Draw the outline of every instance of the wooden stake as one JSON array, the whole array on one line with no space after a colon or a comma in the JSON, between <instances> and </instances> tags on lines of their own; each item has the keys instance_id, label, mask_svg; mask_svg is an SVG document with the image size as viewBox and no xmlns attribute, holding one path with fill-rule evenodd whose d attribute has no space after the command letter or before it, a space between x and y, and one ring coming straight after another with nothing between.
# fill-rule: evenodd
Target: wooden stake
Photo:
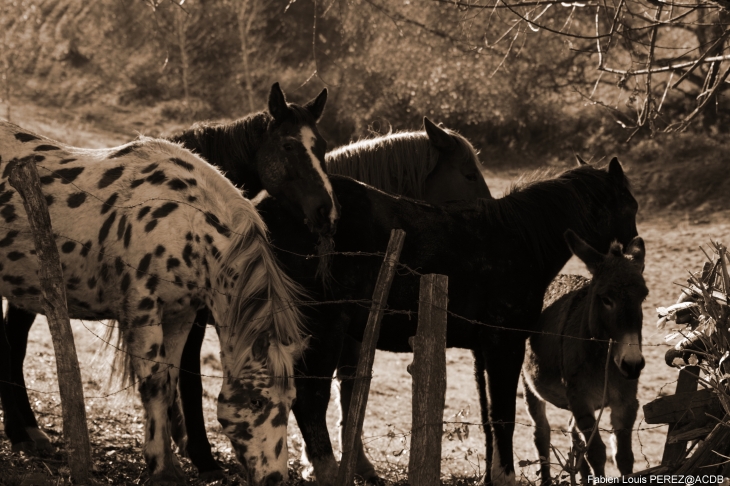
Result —
<instances>
[{"instance_id":1,"label":"wooden stake","mask_svg":"<svg viewBox=\"0 0 730 486\"><path fill-rule=\"evenodd\" d=\"M448 277L444 275L429 274L421 277L419 299L418 323L417 334L408 340L414 352L413 363L407 368L413 379L412 410L412 430L408 477L410 485L429 486L440 486L441 449L443 430L443 416L445 403L446 381L446 360L445 351L446 345L448 290Z\"/></svg>"},{"instance_id":2,"label":"wooden stake","mask_svg":"<svg viewBox=\"0 0 730 486\"><path fill-rule=\"evenodd\" d=\"M39 263L39 275L42 294L42 303L49 325L55 352L59 387L62 408L63 430L67 443L69 464L75 484L88 484L91 480L92 461L82 384L78 360L68 314L65 287L60 260L53 233L47 204L41 190L35 162L28 160L18 160L10 172L9 183L21 195L33 237Z\"/></svg>"},{"instance_id":3,"label":"wooden stake","mask_svg":"<svg viewBox=\"0 0 730 486\"><path fill-rule=\"evenodd\" d=\"M385 257L378 276L374 292L368 321L364 332L360 356L356 372L351 402L343 435L342 450L342 456L336 484L340 486L349 486L353 483L358 452L355 447L357 437L361 434L369 390L373 363L383 312L390 289L395 270L403 245L405 234L403 230L393 229L391 234Z\"/></svg>"}]
</instances>

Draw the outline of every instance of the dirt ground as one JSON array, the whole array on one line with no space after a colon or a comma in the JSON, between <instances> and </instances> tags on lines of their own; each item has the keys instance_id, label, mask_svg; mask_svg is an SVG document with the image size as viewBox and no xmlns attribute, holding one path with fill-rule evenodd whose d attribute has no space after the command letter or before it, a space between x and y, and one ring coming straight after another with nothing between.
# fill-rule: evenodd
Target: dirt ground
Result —
<instances>
[{"instance_id":1,"label":"dirt ground","mask_svg":"<svg viewBox=\"0 0 730 486\"><path fill-rule=\"evenodd\" d=\"M661 395L673 393L677 371L664 365L665 331L656 329L656 307L674 303L688 270L699 271L706 257L698 248L712 241L730 243L730 212L704 213L700 219L689 213L675 211L661 214L640 214L639 231L646 241L647 254L645 275L650 294L644 305L644 353L647 364L640 380L639 401L644 404ZM137 396L108 383L109 354L104 352L102 338L107 323L72 321L85 389L89 427L99 482L109 484L145 484L146 478L140 445L143 439L142 412ZM411 398L411 380L405 369L412 359L412 355L377 352L364 431L366 447L379 472L390 482L405 481L408 462ZM471 484L484 470L484 435L479 425L479 408L473 380L471 354L462 350L447 350L448 369L442 466L444 482L448 484ZM45 317L39 317L32 330L26 363L26 379L33 405L42 426L60 448L62 427L53 349ZM68 470L61 453L43 459L10 453L8 440L0 440L0 485L68 484ZM215 399L220 387L220 366L215 333L209 329L203 353L204 394L207 428L217 456L233 473L236 467L230 446L215 418ZM644 424L641 410L634 434L635 471L659 465L667 427ZM535 453L532 444L532 426L522 404L521 391L518 400L514 451L524 485L536 480ZM73 139L69 140L69 132L49 122L36 121L30 113L25 126L65 141L88 146L107 146L123 141L126 137L86 131L81 137L75 129ZM301 483L301 436L292 417L290 421L289 445L292 485ZM569 437L563 432L568 422L567 412L549 408L548 412L553 430L552 442L562 454L568 454ZM495 195L499 195L515 176L514 172L497 174L486 171L485 176ZM338 437L336 406L331 403L329 424L332 437ZM587 274L580 261L570 261L563 272ZM607 431L610 427L607 412L601 421L603 442L610 443ZM185 468L192 481L196 475L194 468L184 459ZM606 473L617 476L618 471L610 464ZM225 484L237 484L234 477Z\"/></svg>"}]
</instances>

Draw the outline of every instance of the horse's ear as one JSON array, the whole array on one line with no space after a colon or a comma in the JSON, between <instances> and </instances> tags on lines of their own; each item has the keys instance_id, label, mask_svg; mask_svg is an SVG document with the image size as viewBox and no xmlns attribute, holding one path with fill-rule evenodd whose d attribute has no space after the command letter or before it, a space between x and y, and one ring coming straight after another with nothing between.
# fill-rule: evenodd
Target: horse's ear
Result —
<instances>
[{"instance_id":1,"label":"horse's ear","mask_svg":"<svg viewBox=\"0 0 730 486\"><path fill-rule=\"evenodd\" d=\"M266 362L270 345L270 337L268 332L264 332L259 335L254 342L252 346L252 355L254 360L258 362Z\"/></svg>"},{"instance_id":2,"label":"horse's ear","mask_svg":"<svg viewBox=\"0 0 730 486\"><path fill-rule=\"evenodd\" d=\"M615 156L610 162L608 168L608 173L615 178L622 180L625 178L624 172L621 164Z\"/></svg>"},{"instance_id":3,"label":"horse's ear","mask_svg":"<svg viewBox=\"0 0 730 486\"><path fill-rule=\"evenodd\" d=\"M317 121L319 120L323 112L327 99L328 91L325 87L318 96L304 105L304 108L308 110Z\"/></svg>"},{"instance_id":4,"label":"horse's ear","mask_svg":"<svg viewBox=\"0 0 730 486\"><path fill-rule=\"evenodd\" d=\"M637 235L624 249L624 254L629 257L643 270L645 265L645 246L643 238Z\"/></svg>"},{"instance_id":5,"label":"horse's ear","mask_svg":"<svg viewBox=\"0 0 730 486\"><path fill-rule=\"evenodd\" d=\"M279 85L279 82L273 84L269 94L268 107L269 112L275 120L280 121L284 120L289 115L290 111L286 101L285 96Z\"/></svg>"},{"instance_id":6,"label":"horse's ear","mask_svg":"<svg viewBox=\"0 0 730 486\"><path fill-rule=\"evenodd\" d=\"M424 127L430 141L438 150L453 150L456 144L452 136L432 122L426 117L424 117Z\"/></svg>"},{"instance_id":7,"label":"horse's ear","mask_svg":"<svg viewBox=\"0 0 730 486\"><path fill-rule=\"evenodd\" d=\"M575 155L578 166L582 166L589 165L580 155L576 154Z\"/></svg>"},{"instance_id":8,"label":"horse's ear","mask_svg":"<svg viewBox=\"0 0 730 486\"><path fill-rule=\"evenodd\" d=\"M598 267L604 260L605 256L597 251L581 238L572 230L568 229L564 235L567 244L572 253L580 259L586 266L591 273L594 274Z\"/></svg>"}]
</instances>

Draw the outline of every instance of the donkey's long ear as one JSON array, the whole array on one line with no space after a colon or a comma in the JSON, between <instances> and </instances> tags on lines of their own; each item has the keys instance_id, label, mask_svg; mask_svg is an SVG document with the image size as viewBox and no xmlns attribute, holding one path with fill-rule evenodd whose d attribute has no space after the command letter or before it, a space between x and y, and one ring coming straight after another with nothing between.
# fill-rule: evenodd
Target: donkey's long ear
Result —
<instances>
[{"instance_id":1,"label":"donkey's long ear","mask_svg":"<svg viewBox=\"0 0 730 486\"><path fill-rule=\"evenodd\" d=\"M304 108L308 110L317 121L319 120L322 114L327 100L328 92L325 87L318 96L304 105Z\"/></svg>"},{"instance_id":2,"label":"donkey's long ear","mask_svg":"<svg viewBox=\"0 0 730 486\"><path fill-rule=\"evenodd\" d=\"M643 238L637 235L624 249L624 254L634 261L637 265L643 272L645 264L645 246Z\"/></svg>"},{"instance_id":3,"label":"donkey's long ear","mask_svg":"<svg viewBox=\"0 0 730 486\"><path fill-rule=\"evenodd\" d=\"M615 178L621 180L625 178L624 172L621 164L615 156L610 162L608 168L608 173Z\"/></svg>"},{"instance_id":4,"label":"donkey's long ear","mask_svg":"<svg viewBox=\"0 0 730 486\"><path fill-rule=\"evenodd\" d=\"M438 150L454 150L456 143L452 137L444 130L432 122L426 117L424 117L424 127L430 141Z\"/></svg>"},{"instance_id":5,"label":"donkey's long ear","mask_svg":"<svg viewBox=\"0 0 730 486\"><path fill-rule=\"evenodd\" d=\"M589 165L580 155L576 154L575 155L577 161L577 165L579 166L582 166Z\"/></svg>"},{"instance_id":6,"label":"donkey's long ear","mask_svg":"<svg viewBox=\"0 0 730 486\"><path fill-rule=\"evenodd\" d=\"M264 332L259 335L254 342L252 346L252 356L255 361L265 363L268 357L268 353L270 345L270 337L268 332Z\"/></svg>"},{"instance_id":7,"label":"donkey's long ear","mask_svg":"<svg viewBox=\"0 0 730 486\"><path fill-rule=\"evenodd\" d=\"M280 87L278 82L273 84L269 94L268 107L269 113L278 121L282 121L290 114L290 110L288 106L283 92Z\"/></svg>"},{"instance_id":8,"label":"donkey's long ear","mask_svg":"<svg viewBox=\"0 0 730 486\"><path fill-rule=\"evenodd\" d=\"M605 260L605 256L597 251L582 239L572 230L569 229L565 232L564 236L570 250L575 255L583 262L591 273L594 274L600 264Z\"/></svg>"}]
</instances>

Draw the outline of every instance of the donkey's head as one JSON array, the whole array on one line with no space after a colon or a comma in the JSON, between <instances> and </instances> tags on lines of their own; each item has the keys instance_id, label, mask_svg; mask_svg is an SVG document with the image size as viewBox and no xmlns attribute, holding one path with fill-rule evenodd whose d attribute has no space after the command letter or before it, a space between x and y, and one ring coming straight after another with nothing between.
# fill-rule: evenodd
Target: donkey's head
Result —
<instances>
[{"instance_id":1,"label":"donkey's head","mask_svg":"<svg viewBox=\"0 0 730 486\"><path fill-rule=\"evenodd\" d=\"M642 303L649 294L643 276L645 249L643 239L637 235L624 248L618 243L613 243L607 255L601 254L576 235L572 230L568 230L564 236L572 252L585 263L593 278L588 289L590 301L590 315L589 324L592 337L599 339L613 339L615 343L612 353L613 361L623 376L630 379L637 379L645 364L641 349L642 333Z\"/></svg>"},{"instance_id":2,"label":"donkey's head","mask_svg":"<svg viewBox=\"0 0 730 486\"><path fill-rule=\"evenodd\" d=\"M287 102L281 89L277 83L271 87L268 104L268 110L272 118L256 156L257 169L264 186L272 196L282 199L293 211L298 212L311 230L321 235L330 235L334 233L339 214L339 206L327 176L324 160L327 144L318 131L316 123L323 112L327 97L326 88L314 99L302 106Z\"/></svg>"}]
</instances>

